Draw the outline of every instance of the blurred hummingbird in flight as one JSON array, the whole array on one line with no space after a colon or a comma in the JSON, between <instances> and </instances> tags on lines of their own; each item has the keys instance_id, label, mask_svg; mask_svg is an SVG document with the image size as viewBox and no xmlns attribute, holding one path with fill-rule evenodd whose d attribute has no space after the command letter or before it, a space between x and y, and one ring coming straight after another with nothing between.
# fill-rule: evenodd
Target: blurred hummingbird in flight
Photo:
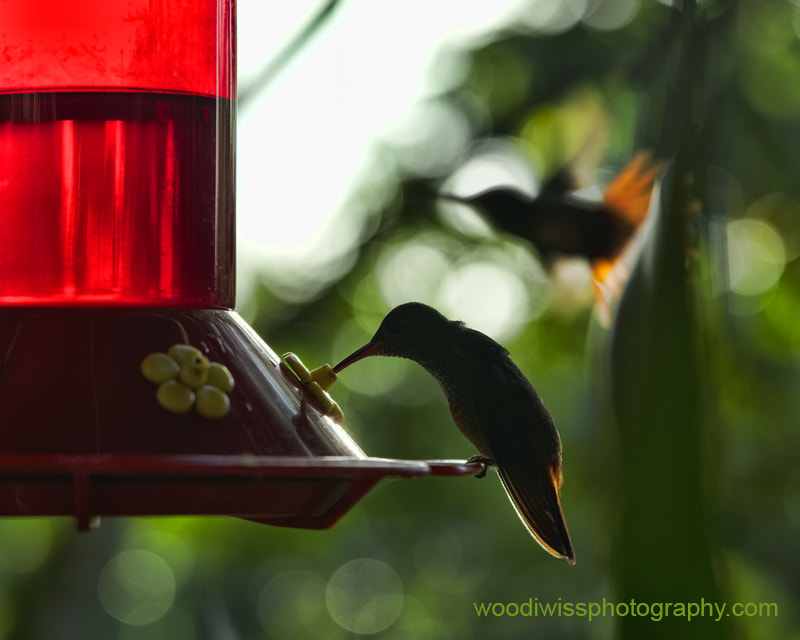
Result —
<instances>
[{"instance_id":1,"label":"blurred hummingbird in flight","mask_svg":"<svg viewBox=\"0 0 800 640\"><path fill-rule=\"evenodd\" d=\"M651 162L650 154L646 151L638 154L608 185L600 202L575 196L577 186L573 170L569 164L563 167L545 182L539 194L534 197L512 188L502 187L494 188L466 197L440 193L439 198L464 204L473 208L499 230L526 240L536 249L547 263L560 256L581 256L590 263L595 281L602 286L632 238L647 216L654 181L664 165Z\"/></svg>"},{"instance_id":2,"label":"blurred hummingbird in flight","mask_svg":"<svg viewBox=\"0 0 800 640\"><path fill-rule=\"evenodd\" d=\"M439 384L446 398L452 418L463 435L480 453L469 460L483 464L482 477L489 466L495 467L515 510L530 533L548 553L574 564L575 556L560 503L560 489L562 484L561 441L554 421L534 388L513 362L505 348L481 332L468 328L460 321L451 321L434 309L421 303L411 302L396 307L385 317L370 341L337 364L333 369L337 373L366 356L386 356L410 359L421 365Z\"/></svg>"}]
</instances>

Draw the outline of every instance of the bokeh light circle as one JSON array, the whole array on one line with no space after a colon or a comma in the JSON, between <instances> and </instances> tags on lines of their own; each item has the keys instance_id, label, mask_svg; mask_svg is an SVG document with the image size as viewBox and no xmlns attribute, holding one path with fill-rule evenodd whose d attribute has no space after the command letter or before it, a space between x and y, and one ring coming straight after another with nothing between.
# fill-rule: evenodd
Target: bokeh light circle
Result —
<instances>
[{"instance_id":1,"label":"bokeh light circle","mask_svg":"<svg viewBox=\"0 0 800 640\"><path fill-rule=\"evenodd\" d=\"M766 292L776 285L782 274L786 263L786 253L782 239L774 227L765 221L749 218L730 221L727 226L727 237L729 284L731 292L746 296L755 296Z\"/></svg>"},{"instance_id":2,"label":"bokeh light circle","mask_svg":"<svg viewBox=\"0 0 800 640\"><path fill-rule=\"evenodd\" d=\"M424 235L389 248L381 258L379 265L379 284L382 297L390 307L412 300L431 304L435 302L441 282L451 267L450 263L445 253L446 247L433 237L427 239Z\"/></svg>"},{"instance_id":3,"label":"bokeh light circle","mask_svg":"<svg viewBox=\"0 0 800 640\"><path fill-rule=\"evenodd\" d=\"M168 564L159 556L152 552L141 550L128 550L115 555L104 567L98 578L98 594L101 604L108 614L123 623L136 626L148 625L162 618L172 607L175 595L175 578Z\"/></svg>"},{"instance_id":4,"label":"bokeh light circle","mask_svg":"<svg viewBox=\"0 0 800 640\"><path fill-rule=\"evenodd\" d=\"M403 607L403 592L402 583L398 575L391 566L381 561L367 558L362 558L347 562L339 567L329 580L326 591L326 601L329 613L336 623L346 630L361 634L371 634L380 632L392 625L397 619Z\"/></svg>"},{"instance_id":5,"label":"bokeh light circle","mask_svg":"<svg viewBox=\"0 0 800 640\"><path fill-rule=\"evenodd\" d=\"M447 315L465 322L468 326L478 329L499 341L512 339L530 319L530 302L528 290L519 275L502 265L487 261L476 261L467 263L451 271L446 278L443 293Z\"/></svg>"}]
</instances>

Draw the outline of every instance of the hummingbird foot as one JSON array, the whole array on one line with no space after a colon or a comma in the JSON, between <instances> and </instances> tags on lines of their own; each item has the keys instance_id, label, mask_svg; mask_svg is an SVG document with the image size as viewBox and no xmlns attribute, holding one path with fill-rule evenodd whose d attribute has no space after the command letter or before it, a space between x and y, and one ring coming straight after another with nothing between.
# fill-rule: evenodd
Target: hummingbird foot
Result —
<instances>
[{"instance_id":1,"label":"hummingbird foot","mask_svg":"<svg viewBox=\"0 0 800 640\"><path fill-rule=\"evenodd\" d=\"M495 460L482 455L476 455L469 458L465 463L479 463L482 467L480 471L474 476L477 478L482 478L486 475L488 468L492 466L496 466Z\"/></svg>"}]
</instances>

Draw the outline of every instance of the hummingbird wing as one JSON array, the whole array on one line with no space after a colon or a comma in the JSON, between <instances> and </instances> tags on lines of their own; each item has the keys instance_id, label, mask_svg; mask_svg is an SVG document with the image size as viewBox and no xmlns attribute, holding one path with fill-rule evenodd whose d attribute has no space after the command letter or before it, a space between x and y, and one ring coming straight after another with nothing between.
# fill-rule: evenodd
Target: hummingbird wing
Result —
<instances>
[{"instance_id":1,"label":"hummingbird wing","mask_svg":"<svg viewBox=\"0 0 800 640\"><path fill-rule=\"evenodd\" d=\"M578 189L577 180L573 172L571 167L568 165L563 167L549 177L543 184L539 193L549 196L562 196Z\"/></svg>"},{"instance_id":2,"label":"hummingbird wing","mask_svg":"<svg viewBox=\"0 0 800 640\"><path fill-rule=\"evenodd\" d=\"M571 564L575 562L575 556L560 503L559 495L562 482L561 461L561 444L555 423L535 390L507 356L503 365L505 375L495 379L505 379L504 389L496 390L498 403L494 403L493 417L481 416L491 421L492 427L485 436L503 485L519 517L530 533L544 549L554 556L566 558Z\"/></svg>"}]
</instances>

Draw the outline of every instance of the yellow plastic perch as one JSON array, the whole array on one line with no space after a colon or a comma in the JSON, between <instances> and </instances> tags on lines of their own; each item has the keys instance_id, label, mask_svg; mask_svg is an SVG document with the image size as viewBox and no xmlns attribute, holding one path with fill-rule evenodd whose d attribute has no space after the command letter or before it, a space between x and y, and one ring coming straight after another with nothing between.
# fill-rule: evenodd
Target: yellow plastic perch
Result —
<instances>
[{"instance_id":1,"label":"yellow plastic perch","mask_svg":"<svg viewBox=\"0 0 800 640\"><path fill-rule=\"evenodd\" d=\"M330 417L338 424L342 424L344 420L344 414L340 407L331 397L328 392L337 378L337 374L333 370L331 366L327 364L321 366L313 370L309 371L299 358L294 353L285 353L283 359L313 396L324 413Z\"/></svg>"}]
</instances>

